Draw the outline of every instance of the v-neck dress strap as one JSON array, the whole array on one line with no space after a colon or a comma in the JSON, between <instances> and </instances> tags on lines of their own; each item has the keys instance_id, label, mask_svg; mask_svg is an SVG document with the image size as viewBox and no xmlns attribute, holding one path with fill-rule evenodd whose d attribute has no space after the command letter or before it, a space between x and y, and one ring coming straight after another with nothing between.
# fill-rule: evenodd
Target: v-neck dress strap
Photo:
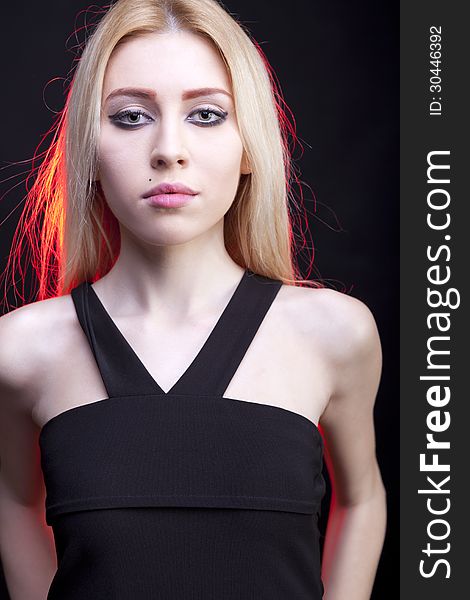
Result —
<instances>
[{"instance_id":1,"label":"v-neck dress strap","mask_svg":"<svg viewBox=\"0 0 470 600\"><path fill-rule=\"evenodd\" d=\"M282 285L281 281L262 276L246 269L233 294L207 339L187 369L168 393L181 395L190 394L198 394L223 395ZM80 324L87 337L109 397L159 394L166 394L153 378L103 306L90 284L87 280L73 290L71 294Z\"/></svg>"},{"instance_id":2,"label":"v-neck dress strap","mask_svg":"<svg viewBox=\"0 0 470 600\"><path fill-rule=\"evenodd\" d=\"M109 397L156 394L163 394L163 390L156 384L129 344L125 340L120 331L105 309L88 281L85 281L71 291L71 296L74 303L79 322L87 338Z\"/></svg>"},{"instance_id":3,"label":"v-neck dress strap","mask_svg":"<svg viewBox=\"0 0 470 600\"><path fill-rule=\"evenodd\" d=\"M282 282L264 277L247 270L241 280L235 292L209 337L189 367L172 389L172 393L181 394L208 394L222 397L227 388L277 294L282 286Z\"/></svg>"}]
</instances>

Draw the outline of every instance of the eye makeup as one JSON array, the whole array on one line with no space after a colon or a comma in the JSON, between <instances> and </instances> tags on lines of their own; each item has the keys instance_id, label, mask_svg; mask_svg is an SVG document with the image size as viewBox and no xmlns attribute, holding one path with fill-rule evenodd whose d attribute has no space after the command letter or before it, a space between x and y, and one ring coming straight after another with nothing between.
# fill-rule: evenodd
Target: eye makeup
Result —
<instances>
[{"instance_id":1,"label":"eye makeup","mask_svg":"<svg viewBox=\"0 0 470 600\"><path fill-rule=\"evenodd\" d=\"M125 109L107 117L119 127L126 129L132 129L145 123L132 121L127 123L122 120L128 117L147 117L151 121L155 120L142 109ZM212 115L217 117L217 119L212 121L200 120L189 119L189 121L200 127L208 127L222 124L226 119L228 115L227 111L220 110L209 107L201 107L191 112L189 116L196 114L207 115Z\"/></svg>"}]
</instances>

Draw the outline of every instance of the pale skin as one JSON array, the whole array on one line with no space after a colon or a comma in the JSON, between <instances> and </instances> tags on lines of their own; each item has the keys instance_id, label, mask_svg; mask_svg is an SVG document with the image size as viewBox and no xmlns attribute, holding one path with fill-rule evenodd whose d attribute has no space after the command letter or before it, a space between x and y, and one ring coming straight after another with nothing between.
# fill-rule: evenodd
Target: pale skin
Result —
<instances>
[{"instance_id":1,"label":"pale skin","mask_svg":"<svg viewBox=\"0 0 470 600\"><path fill-rule=\"evenodd\" d=\"M204 343L244 272L225 251L222 219L232 203L241 173L249 173L231 97L220 93L183 99L183 91L216 88L232 92L224 64L209 43L186 32L162 34L150 34L120 47L109 62L103 86L99 178L109 206L120 222L122 243L120 256L114 268L93 286L102 303L156 381L166 392L179 378ZM297 412L320 426L327 450L325 457L335 493L328 523L322 569L326 600L368 600L383 543L386 520L385 492L376 459L373 409L381 372L382 357L379 337L373 316L364 303L333 290L301 288L284 285L275 300L223 396L282 407ZM105 400L107 395L91 351L76 316L70 295L26 305L0 318L0 547L11 600L44 599L57 566L51 530L44 521L44 486L36 441L42 426L55 415L85 403ZM150 208L140 195L162 181L181 182L200 192L191 205L173 210ZM120 127L108 117L126 109L141 110L147 115L123 121L138 124L133 130ZM125 86L155 91L155 99L119 95L107 102L108 94ZM197 125L194 121L217 120L200 109L228 112L222 124L211 127Z\"/></svg>"}]
</instances>

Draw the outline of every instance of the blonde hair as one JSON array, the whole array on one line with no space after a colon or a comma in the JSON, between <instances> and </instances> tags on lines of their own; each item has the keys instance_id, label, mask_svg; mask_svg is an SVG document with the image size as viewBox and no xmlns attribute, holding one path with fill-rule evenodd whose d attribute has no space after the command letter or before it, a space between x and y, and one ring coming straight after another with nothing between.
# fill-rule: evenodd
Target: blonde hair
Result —
<instances>
[{"instance_id":1,"label":"blonde hair","mask_svg":"<svg viewBox=\"0 0 470 600\"><path fill-rule=\"evenodd\" d=\"M288 134L295 136L295 131L282 108L285 104L268 62L259 46L223 6L215 0L118 0L109 6L89 37L77 66L64 107L57 121L54 139L47 151L32 189L28 192L26 206L14 239L23 231L17 247L27 235L36 254L33 263L39 279L38 299L65 294L83 280L96 281L111 269L119 253L119 226L96 182L102 87L106 66L114 48L130 39L153 32L189 31L208 39L218 51L226 66L232 88L240 136L252 172L241 177L234 201L224 219L225 245L230 256L240 266L287 283L324 287L319 281L299 279L293 255L293 234L289 203L298 211L299 206L291 188L292 181L298 182L290 155ZM31 225L43 213L42 232Z\"/></svg>"}]
</instances>

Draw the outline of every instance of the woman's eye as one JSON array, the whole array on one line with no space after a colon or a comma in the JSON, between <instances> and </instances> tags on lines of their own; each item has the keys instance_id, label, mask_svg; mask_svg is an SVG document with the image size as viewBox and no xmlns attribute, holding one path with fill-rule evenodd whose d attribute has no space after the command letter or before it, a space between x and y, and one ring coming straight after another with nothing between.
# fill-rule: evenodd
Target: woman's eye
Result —
<instances>
[{"instance_id":1,"label":"woman's eye","mask_svg":"<svg viewBox=\"0 0 470 600\"><path fill-rule=\"evenodd\" d=\"M129 129L142 124L146 122L141 120L141 117L146 117L148 122L153 121L152 117L140 109L127 109L108 117L111 121L121 127ZM200 115L199 119L195 120L191 118L189 120L198 126L207 127L221 124L226 119L228 114L227 112L209 108L202 108L194 111L190 114L190 118L194 115Z\"/></svg>"},{"instance_id":2,"label":"woman's eye","mask_svg":"<svg viewBox=\"0 0 470 600\"><path fill-rule=\"evenodd\" d=\"M212 126L221 124L227 117L228 113L224 111L219 111L214 109L206 108L202 108L192 112L190 116L197 114L201 114L201 120L192 121L199 126ZM210 115L214 116L214 115L218 118L215 120L209 120L211 119Z\"/></svg>"},{"instance_id":3,"label":"woman's eye","mask_svg":"<svg viewBox=\"0 0 470 600\"><path fill-rule=\"evenodd\" d=\"M149 121L153 119L148 115L144 111L140 110L127 109L127 110L108 116L112 121L127 128L133 125L140 125L143 123L139 120L141 116L148 117ZM128 116L130 121L124 121L123 119L127 118Z\"/></svg>"}]
</instances>

